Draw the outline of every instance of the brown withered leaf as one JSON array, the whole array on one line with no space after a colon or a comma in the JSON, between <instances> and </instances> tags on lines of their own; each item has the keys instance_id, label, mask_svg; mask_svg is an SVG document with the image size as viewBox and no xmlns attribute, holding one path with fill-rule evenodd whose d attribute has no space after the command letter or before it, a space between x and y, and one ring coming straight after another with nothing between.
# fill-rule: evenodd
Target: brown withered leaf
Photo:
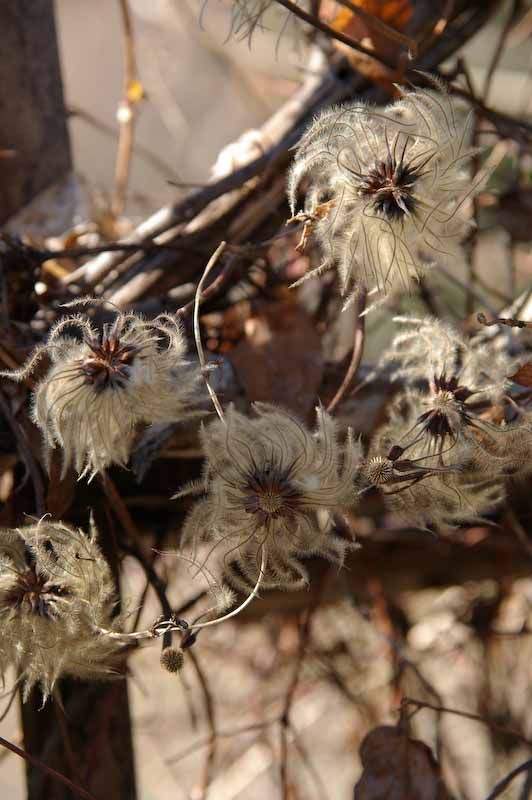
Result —
<instances>
[{"instance_id":1,"label":"brown withered leaf","mask_svg":"<svg viewBox=\"0 0 532 800\"><path fill-rule=\"evenodd\" d=\"M415 49L415 43L403 34L413 12L412 0L352 0L353 5L359 8L359 14L344 6L340 6L332 0L328 0L322 6L322 15L334 31L340 32L378 54L392 63L396 63L401 53ZM355 68L372 79L379 81L388 79L392 77L388 70L376 61L338 41L334 41L334 46L341 50Z\"/></svg>"},{"instance_id":2,"label":"brown withered leaf","mask_svg":"<svg viewBox=\"0 0 532 800\"><path fill-rule=\"evenodd\" d=\"M520 367L516 373L509 378L514 381L514 382L522 386L528 387L532 387L532 362L529 362Z\"/></svg>"},{"instance_id":3,"label":"brown withered leaf","mask_svg":"<svg viewBox=\"0 0 532 800\"><path fill-rule=\"evenodd\" d=\"M303 419L308 417L316 403L318 389L321 383L323 372L323 358L320 338L308 313L294 300L287 299L279 302L265 304L244 322L244 337L229 354L240 383L244 389L249 400L273 403L296 413Z\"/></svg>"},{"instance_id":4,"label":"brown withered leaf","mask_svg":"<svg viewBox=\"0 0 532 800\"><path fill-rule=\"evenodd\" d=\"M398 727L390 726L379 726L368 733L360 746L360 755L363 767L363 773L354 790L354 800L451 800L441 779L440 768L429 747L421 741L410 738L405 731Z\"/></svg>"}]
</instances>

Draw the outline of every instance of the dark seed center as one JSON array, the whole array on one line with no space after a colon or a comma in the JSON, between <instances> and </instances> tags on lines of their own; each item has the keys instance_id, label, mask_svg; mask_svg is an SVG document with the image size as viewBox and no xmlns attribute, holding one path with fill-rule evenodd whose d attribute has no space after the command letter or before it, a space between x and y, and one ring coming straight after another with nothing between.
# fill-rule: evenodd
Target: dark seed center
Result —
<instances>
[{"instance_id":1,"label":"dark seed center","mask_svg":"<svg viewBox=\"0 0 532 800\"><path fill-rule=\"evenodd\" d=\"M300 491L294 487L286 473L270 471L253 475L249 480L242 502L246 512L257 514L263 522L271 518L287 517L293 516L297 508L301 495Z\"/></svg>"},{"instance_id":2,"label":"dark seed center","mask_svg":"<svg viewBox=\"0 0 532 800\"><path fill-rule=\"evenodd\" d=\"M18 576L16 585L6 593L4 600L7 605L15 608L22 609L43 617L55 617L57 613L55 602L59 597L67 597L69 593L58 584L46 579L37 573L32 568Z\"/></svg>"},{"instance_id":3,"label":"dark seed center","mask_svg":"<svg viewBox=\"0 0 532 800\"><path fill-rule=\"evenodd\" d=\"M458 379L454 376L448 379L443 372L440 377L434 376L431 388L432 394L430 410L422 414L418 419L418 424L423 424L425 430L435 437L443 439L453 434L453 430L449 418L449 412L452 410L459 413L462 418L467 422L467 408L465 404L467 400L473 393L466 386L458 384Z\"/></svg>"},{"instance_id":4,"label":"dark seed center","mask_svg":"<svg viewBox=\"0 0 532 800\"><path fill-rule=\"evenodd\" d=\"M393 157L389 156L385 161L378 161L372 169L365 175L359 188L360 195L371 198L374 210L390 219L401 219L406 215L410 215L415 209L414 187L417 177L416 171L401 163L397 163Z\"/></svg>"},{"instance_id":5,"label":"dark seed center","mask_svg":"<svg viewBox=\"0 0 532 800\"><path fill-rule=\"evenodd\" d=\"M85 341L91 352L81 363L81 370L87 383L91 384L98 390L102 390L107 387L115 388L124 386L128 379L132 363L139 351L137 347L122 343L116 334L104 332L100 343Z\"/></svg>"}]
</instances>

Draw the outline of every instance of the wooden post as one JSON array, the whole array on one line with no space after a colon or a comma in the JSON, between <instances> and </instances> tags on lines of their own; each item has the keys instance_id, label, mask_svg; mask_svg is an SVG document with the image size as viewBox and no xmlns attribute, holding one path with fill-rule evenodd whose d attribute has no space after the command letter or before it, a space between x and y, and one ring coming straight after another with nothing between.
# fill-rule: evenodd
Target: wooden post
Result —
<instances>
[{"instance_id":1,"label":"wooden post","mask_svg":"<svg viewBox=\"0 0 532 800\"><path fill-rule=\"evenodd\" d=\"M38 193L52 184L71 169L71 158L63 97L53 0L0 0L0 30L2 34L2 45L0 49L0 223L4 222L34 198Z\"/></svg>"},{"instance_id":2,"label":"wooden post","mask_svg":"<svg viewBox=\"0 0 532 800\"><path fill-rule=\"evenodd\" d=\"M26 703L21 706L25 749L46 764L69 778L76 784L91 793L96 800L136 800L136 780L130 715L126 679L88 682L69 679L61 680L58 686L64 714L58 706L58 699L50 699L43 708L41 692L35 689ZM107 517L99 506L94 486L80 487L76 505L85 511L75 521L88 530L88 507L93 510L99 533L99 544L108 561L118 586L119 565L112 532L109 528ZM72 792L39 769L26 763L27 800L73 800Z\"/></svg>"}]
</instances>

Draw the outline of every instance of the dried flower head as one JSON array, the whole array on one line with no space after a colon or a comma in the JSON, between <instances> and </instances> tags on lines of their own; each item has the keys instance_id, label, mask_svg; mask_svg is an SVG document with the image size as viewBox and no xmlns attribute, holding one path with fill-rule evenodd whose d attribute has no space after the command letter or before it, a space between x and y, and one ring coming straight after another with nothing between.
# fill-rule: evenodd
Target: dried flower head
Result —
<instances>
[{"instance_id":1,"label":"dried flower head","mask_svg":"<svg viewBox=\"0 0 532 800\"><path fill-rule=\"evenodd\" d=\"M4 674L8 666L14 665L24 682L24 697L28 696L33 686L39 683L46 700L59 676L66 675L86 679L112 676L119 663L119 651L124 648L117 640L99 633L99 629L117 628L117 622L112 616L116 598L110 570L95 541L97 531L93 528L88 538L83 532L61 523L53 523L43 519L39 523L14 530L0 529L0 606L1 610L0 643L0 674Z\"/></svg>"},{"instance_id":2,"label":"dried flower head","mask_svg":"<svg viewBox=\"0 0 532 800\"><path fill-rule=\"evenodd\" d=\"M349 544L331 531L330 514L353 504L353 481L360 450L354 443L350 432L344 449L339 446L333 419L319 408L317 431L313 434L291 415L258 402L254 407L255 417L247 418L232 407L227 412L227 424L217 419L203 430L202 440L206 455L203 486L206 496L194 505L185 526L182 543L198 546L203 542L211 544L210 553L217 551L222 557L227 576L237 585L253 585L262 569L261 586L282 586L295 588L307 582L307 573L301 559L317 554L341 564Z\"/></svg>"},{"instance_id":3,"label":"dried flower head","mask_svg":"<svg viewBox=\"0 0 532 800\"><path fill-rule=\"evenodd\" d=\"M467 441L474 447L490 451L497 439L505 440L507 428L492 421L505 396L505 391L513 365L505 354L490 347L489 343L469 342L449 326L435 319L395 318L405 328L394 340L391 347L381 358L380 365L390 367L392 380L402 380L404 388L392 407L392 414L401 421L402 436L396 435L393 443L401 446L410 459L431 454L439 455L439 465L456 461L455 444Z\"/></svg>"},{"instance_id":4,"label":"dried flower head","mask_svg":"<svg viewBox=\"0 0 532 800\"><path fill-rule=\"evenodd\" d=\"M115 320L99 331L84 314L60 320L51 331L46 343L38 348L27 364L20 371L1 374L20 381L31 373L43 354L49 356L52 366L35 388L33 406L33 419L43 434L47 461L51 449L58 445L63 449L63 474L72 463L80 476L87 475L91 477L111 464L126 465L139 426L184 420L198 413L194 408L198 371L190 368L184 360L185 342L176 318L163 314L152 320L145 320L136 314L117 312ZM63 332L69 328L78 330L81 339Z\"/></svg>"},{"instance_id":5,"label":"dried flower head","mask_svg":"<svg viewBox=\"0 0 532 800\"><path fill-rule=\"evenodd\" d=\"M467 167L473 152L468 149L470 137L470 119L444 91L415 89L404 93L399 101L384 108L373 108L358 103L330 109L317 118L300 143L289 179L288 192L292 213L296 215L304 179L308 184L302 217L306 219L321 246L324 261L306 277L327 268L337 268L340 274L343 292L351 301L363 290L383 296L396 288L407 287L410 277L418 278L428 267L457 257L468 225L463 210L464 199L473 192Z\"/></svg>"},{"instance_id":6,"label":"dried flower head","mask_svg":"<svg viewBox=\"0 0 532 800\"><path fill-rule=\"evenodd\" d=\"M478 521L501 504L505 496L505 476L502 459L488 455L482 446L482 437L476 438L476 427L472 436L461 436L461 430L441 427L434 431L423 427L423 394L407 393L398 397L390 406L388 422L377 431L372 440L367 460L361 465L357 483L362 492L373 486L381 490L386 508L396 513L408 524L423 528L430 525L437 529ZM422 435L412 439L412 433L421 425ZM454 434L456 438L446 447L441 444Z\"/></svg>"}]
</instances>

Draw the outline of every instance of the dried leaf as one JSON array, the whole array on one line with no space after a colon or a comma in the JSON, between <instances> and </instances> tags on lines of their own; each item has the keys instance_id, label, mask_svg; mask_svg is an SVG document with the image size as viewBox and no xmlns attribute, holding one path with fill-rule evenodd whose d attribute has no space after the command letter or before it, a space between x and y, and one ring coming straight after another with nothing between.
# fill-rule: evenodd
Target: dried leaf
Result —
<instances>
[{"instance_id":1,"label":"dried leaf","mask_svg":"<svg viewBox=\"0 0 532 800\"><path fill-rule=\"evenodd\" d=\"M532 387L532 362L529 362L520 367L516 373L509 378L514 381L514 382L522 386L528 387Z\"/></svg>"},{"instance_id":2,"label":"dried leaf","mask_svg":"<svg viewBox=\"0 0 532 800\"><path fill-rule=\"evenodd\" d=\"M399 54L408 50L415 51L416 44L401 33L411 18L413 10L411 0L357 0L352 0L353 4L359 8L361 13L359 14L343 6L338 7L336 3L327 2L323 7L323 15L328 16L331 28L348 36L393 63L397 62ZM372 59L354 50L340 42L335 41L334 46L341 50L356 69L375 79L387 79L386 70ZM332 8L336 9L334 15L330 18Z\"/></svg>"},{"instance_id":3,"label":"dried leaf","mask_svg":"<svg viewBox=\"0 0 532 800\"><path fill-rule=\"evenodd\" d=\"M321 383L323 371L323 360L320 338L316 331L311 316L293 300L265 304L258 312L244 322L245 339L239 342L231 352L230 357L240 382L250 400L274 403L293 411L303 418L307 417L316 403L318 389Z\"/></svg>"},{"instance_id":4,"label":"dried leaf","mask_svg":"<svg viewBox=\"0 0 532 800\"><path fill-rule=\"evenodd\" d=\"M440 775L440 768L429 747L421 741L412 739L399 727L379 726L368 733L360 746L360 755L363 767L363 773L354 790L354 800L450 800Z\"/></svg>"}]
</instances>

